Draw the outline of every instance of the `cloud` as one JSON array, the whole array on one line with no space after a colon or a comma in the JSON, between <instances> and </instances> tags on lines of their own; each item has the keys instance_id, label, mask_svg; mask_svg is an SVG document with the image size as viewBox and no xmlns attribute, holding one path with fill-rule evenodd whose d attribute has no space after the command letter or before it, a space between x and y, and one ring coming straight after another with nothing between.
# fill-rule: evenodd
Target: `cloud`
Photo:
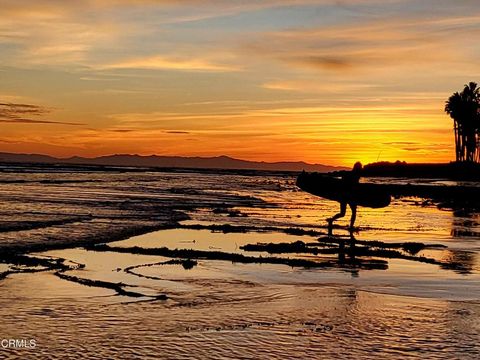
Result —
<instances>
[{"instance_id":1,"label":"cloud","mask_svg":"<svg viewBox=\"0 0 480 360\"><path fill-rule=\"evenodd\" d=\"M389 142L385 142L382 144L387 145L419 145L419 143L418 142L402 141L393 141Z\"/></svg>"},{"instance_id":2,"label":"cloud","mask_svg":"<svg viewBox=\"0 0 480 360\"><path fill-rule=\"evenodd\" d=\"M386 69L400 71L401 67L410 66L426 68L458 64L469 65L472 70L476 64L472 63L471 52L477 45L473 38L480 36L480 29L478 22L480 15L448 16L428 18L417 18L410 14L386 19L368 18L353 23L328 25L306 28L301 28L267 32L245 42L241 50L253 56L273 59L278 62L286 64L293 68L317 70L339 74L349 71L360 71L377 72Z\"/></svg>"},{"instance_id":3,"label":"cloud","mask_svg":"<svg viewBox=\"0 0 480 360\"><path fill-rule=\"evenodd\" d=\"M76 126L85 125L80 123L64 122L53 121L43 120L38 120L22 118L12 119L1 119L0 117L0 123L6 123L27 124L46 124L67 125Z\"/></svg>"},{"instance_id":4,"label":"cloud","mask_svg":"<svg viewBox=\"0 0 480 360\"><path fill-rule=\"evenodd\" d=\"M111 129L110 131L117 133L128 133L133 132L136 130L130 129Z\"/></svg>"},{"instance_id":5,"label":"cloud","mask_svg":"<svg viewBox=\"0 0 480 360\"><path fill-rule=\"evenodd\" d=\"M165 131L165 133L172 134L191 134L191 133L187 131L183 131L174 130L170 131Z\"/></svg>"},{"instance_id":6,"label":"cloud","mask_svg":"<svg viewBox=\"0 0 480 360\"><path fill-rule=\"evenodd\" d=\"M419 63L423 64L460 60L462 51L451 51L453 45L450 40L468 27L471 38L475 37L479 15L472 11L468 16L456 14L437 16L417 20L414 15L402 12L396 17L378 20L382 12L389 13L389 5L402 1L358 0L275 0L253 1L211 0L147 0L63 1L57 0L27 1L0 0L0 43L16 44L2 52L4 63L14 66L55 66L64 65L96 69L154 69L182 71L229 72L247 68L252 61L251 54L260 59L266 67L270 58L294 68L311 69L338 74L346 71L369 70L374 66ZM257 34L254 29L248 31L249 40L229 59L205 57L211 51L236 49L237 38L224 36L216 24L206 23L202 30L189 29L185 22L232 16L255 11L267 21L273 20L263 14L267 9L297 9L303 7L323 10L340 9L337 15L342 20L346 8L359 12L355 18L356 24L336 22L309 28L307 24L285 30ZM371 9L372 4L378 5L375 16L362 15L362 6ZM322 23L323 15L316 23ZM447 44L451 49L444 49Z\"/></svg>"},{"instance_id":7,"label":"cloud","mask_svg":"<svg viewBox=\"0 0 480 360\"><path fill-rule=\"evenodd\" d=\"M84 124L69 122L61 122L42 119L33 119L29 117L35 117L42 116L51 112L49 109L41 106L31 104L15 103L0 103L0 123L34 124L48 124L67 125L78 126Z\"/></svg>"},{"instance_id":8,"label":"cloud","mask_svg":"<svg viewBox=\"0 0 480 360\"><path fill-rule=\"evenodd\" d=\"M361 82L349 81L325 82L319 81L315 78L313 79L278 80L276 80L267 82L261 85L264 89L299 92L320 93L325 97L327 93L342 93L344 98L348 94L382 89L381 86L370 84L365 81ZM320 102L317 98L316 103Z\"/></svg>"},{"instance_id":9,"label":"cloud","mask_svg":"<svg viewBox=\"0 0 480 360\"><path fill-rule=\"evenodd\" d=\"M327 56L305 56L303 57L291 57L286 59L286 61L303 65L316 68L322 68L327 70L336 71L344 71L348 70L353 67L354 63L346 58L344 59L339 57Z\"/></svg>"},{"instance_id":10,"label":"cloud","mask_svg":"<svg viewBox=\"0 0 480 360\"><path fill-rule=\"evenodd\" d=\"M20 114L41 115L50 112L48 109L37 105L28 104L14 103L0 103L0 114L5 117L10 118L14 118Z\"/></svg>"},{"instance_id":11,"label":"cloud","mask_svg":"<svg viewBox=\"0 0 480 360\"><path fill-rule=\"evenodd\" d=\"M54 0L23 0L20 2L17 0L1 0L2 12L9 16L40 17L55 17L68 14L73 15L83 11L86 12L94 10L101 11L116 9L122 10L126 8L129 10L133 9L144 8L150 11L157 9L164 10L175 8L182 9L184 13L189 13L188 9L192 10L191 14L192 19L204 19L208 13L208 17L229 15L271 8L310 5L332 5L344 7L357 5L361 4L390 3L398 2L400 0L264 0L260 1L256 0L238 1L240 0L92 0L76 1ZM197 17L193 16L196 12Z\"/></svg>"},{"instance_id":12,"label":"cloud","mask_svg":"<svg viewBox=\"0 0 480 360\"><path fill-rule=\"evenodd\" d=\"M166 70L189 71L223 72L233 71L237 71L240 69L232 66L214 63L208 60L191 58L189 59L176 57L154 56L149 56L147 57L130 59L102 66L99 68L108 69L161 69Z\"/></svg>"},{"instance_id":13,"label":"cloud","mask_svg":"<svg viewBox=\"0 0 480 360\"><path fill-rule=\"evenodd\" d=\"M233 66L215 63L201 58L202 44L198 39L177 41L175 33L167 33L168 27L177 24L237 14L279 6L298 5L312 2L312 0L293 1L283 0L249 1L244 2L221 0L98 0L76 1L48 0L0 0L0 45L7 44L6 49L2 48L2 64L14 66L54 66L91 67L96 68L108 60L112 67L123 68L164 69L202 71L231 71ZM176 52L181 43L190 43L190 47L197 50L192 59L173 56L122 60L132 54L145 53L145 48L163 49L165 45L169 46L171 51Z\"/></svg>"},{"instance_id":14,"label":"cloud","mask_svg":"<svg viewBox=\"0 0 480 360\"><path fill-rule=\"evenodd\" d=\"M229 122L234 119L247 116L247 113L238 111L232 112L218 112L210 111L206 113L188 112L159 112L137 113L127 113L113 114L109 116L110 120L121 125L130 127L133 126L137 128L150 129L161 129L167 125L174 127L171 129L167 129L173 131L178 130L178 123L187 124L201 130L203 127L220 122Z\"/></svg>"},{"instance_id":15,"label":"cloud","mask_svg":"<svg viewBox=\"0 0 480 360\"><path fill-rule=\"evenodd\" d=\"M441 111L433 111L430 104L381 104L344 104L340 106L330 105L283 107L253 108L235 109L230 112L216 112L211 109L206 109L200 114L196 108L187 110L182 113L155 112L145 113L127 113L111 115L110 119L120 127L132 128L146 132L180 133L209 134L238 134L250 132L253 127L257 133L276 131L305 138L318 138L318 134L333 136L340 134L346 136L363 137L363 134L443 134L451 132L448 119L441 121L444 116ZM408 140L387 137L378 142L385 145L390 142L384 140L389 139L392 146L398 141L397 145L413 145L403 142Z\"/></svg>"}]
</instances>

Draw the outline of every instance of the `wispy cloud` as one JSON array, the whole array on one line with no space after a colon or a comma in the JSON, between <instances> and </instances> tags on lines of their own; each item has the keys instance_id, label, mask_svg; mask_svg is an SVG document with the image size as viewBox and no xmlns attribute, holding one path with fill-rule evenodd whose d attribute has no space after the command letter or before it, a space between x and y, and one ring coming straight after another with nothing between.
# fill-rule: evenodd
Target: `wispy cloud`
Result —
<instances>
[{"instance_id":1,"label":"wispy cloud","mask_svg":"<svg viewBox=\"0 0 480 360\"><path fill-rule=\"evenodd\" d=\"M397 69L402 66L428 67L441 65L466 63L470 56L467 44L475 45L475 41L470 37L474 34L480 35L480 30L478 26L472 28L472 24L478 21L478 16L466 16L463 23L461 18L418 19L406 17L399 17L387 20L369 19L354 24L323 26L310 28L285 30L274 32L268 32L245 44L243 50L253 55L271 58L295 67L315 69L330 72L349 74L348 71L353 70L372 72L386 68Z\"/></svg>"},{"instance_id":2,"label":"wispy cloud","mask_svg":"<svg viewBox=\"0 0 480 360\"><path fill-rule=\"evenodd\" d=\"M190 59L174 57L154 56L147 56L149 57L138 58L127 60L122 60L122 61L106 65L100 66L101 69L159 69L183 71L192 71L223 72L236 71L241 70L237 67L213 62L208 60L191 58Z\"/></svg>"},{"instance_id":3,"label":"wispy cloud","mask_svg":"<svg viewBox=\"0 0 480 360\"><path fill-rule=\"evenodd\" d=\"M32 119L31 117L41 117L46 114L50 113L50 109L40 106L31 104L11 103L0 103L0 122L3 123L28 124L48 124L67 125L78 126L84 124L69 122L63 122L47 120L40 118L41 119L36 118Z\"/></svg>"},{"instance_id":4,"label":"wispy cloud","mask_svg":"<svg viewBox=\"0 0 480 360\"><path fill-rule=\"evenodd\" d=\"M287 91L313 93L319 93L325 95L329 93L343 94L344 98L348 94L354 94L360 92L373 91L371 90L382 89L382 86L369 83L363 79L363 82L346 81L338 81L334 83L320 82L316 79L309 79L281 80L270 81L261 85L264 89ZM317 104L320 101L316 100Z\"/></svg>"},{"instance_id":5,"label":"wispy cloud","mask_svg":"<svg viewBox=\"0 0 480 360\"><path fill-rule=\"evenodd\" d=\"M79 1L35 0L16 1L9 0L0 0L0 46L4 44L15 45L2 54L4 64L15 66L50 66L97 67L105 64L107 58L112 67L123 68L165 69L184 70L231 71L233 66L214 62L201 58L202 46L197 37L190 48L200 48L191 56L194 60L182 58L182 53L171 56L146 56L132 59L132 54L139 50L145 54L143 47L162 48L166 45L178 48L181 44L177 42L176 35L168 32L168 27L177 24L211 19L275 7L315 3L311 0L273 0L240 2L227 0L98 0ZM182 43L190 43L182 39Z\"/></svg>"},{"instance_id":6,"label":"wispy cloud","mask_svg":"<svg viewBox=\"0 0 480 360\"><path fill-rule=\"evenodd\" d=\"M186 131L170 130L172 131L165 131L165 133L171 134L186 135L191 134L190 132Z\"/></svg>"}]
</instances>

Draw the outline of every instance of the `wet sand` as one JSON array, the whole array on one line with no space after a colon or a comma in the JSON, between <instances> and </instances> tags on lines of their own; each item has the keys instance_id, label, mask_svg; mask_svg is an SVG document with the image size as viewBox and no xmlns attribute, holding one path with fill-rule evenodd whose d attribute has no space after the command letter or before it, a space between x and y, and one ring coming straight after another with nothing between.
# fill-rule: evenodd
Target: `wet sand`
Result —
<instances>
[{"instance_id":1,"label":"wet sand","mask_svg":"<svg viewBox=\"0 0 480 360\"><path fill-rule=\"evenodd\" d=\"M35 349L0 349L1 357L53 358L81 352L85 358L219 358L372 358L475 358L480 356L480 269L478 237L480 226L479 213L466 209L445 210L424 199L410 197L397 199L387 209L361 209L358 220L360 229L353 247L345 228L349 219L342 220L334 230L335 238L327 238L324 219L338 210L338 204L322 200L296 190L294 176L262 176L202 173L103 173L81 172L57 173L45 171L38 173L17 172L2 174L0 244L2 251L0 291L1 338L37 339Z\"/></svg>"},{"instance_id":2,"label":"wet sand","mask_svg":"<svg viewBox=\"0 0 480 360\"><path fill-rule=\"evenodd\" d=\"M291 272L271 267L255 269L250 265L241 265L232 275L231 264L205 264L200 274L182 276L176 272L176 280L184 279L179 287L176 282L161 284L162 289L169 289L174 299L163 301L146 301L112 296L111 292L100 288L91 288L58 279L51 274L19 275L2 282L2 293L16 294L0 298L2 309L9 308L10 314L2 323L2 332L12 337L35 338L38 344L35 349L3 352L6 358L18 356L43 359L55 354L64 356L82 353L85 358L220 358L339 358L370 358L375 355L384 358L477 358L480 354L478 339L480 308L478 303L381 294L359 289L356 285L341 284L296 283L285 280Z\"/></svg>"}]
</instances>

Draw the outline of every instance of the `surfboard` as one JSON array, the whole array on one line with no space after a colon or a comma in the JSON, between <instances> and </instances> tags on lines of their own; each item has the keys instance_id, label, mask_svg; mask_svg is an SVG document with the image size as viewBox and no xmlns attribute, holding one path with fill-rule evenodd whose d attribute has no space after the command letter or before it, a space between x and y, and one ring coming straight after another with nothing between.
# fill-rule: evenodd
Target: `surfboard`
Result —
<instances>
[{"instance_id":1,"label":"surfboard","mask_svg":"<svg viewBox=\"0 0 480 360\"><path fill-rule=\"evenodd\" d=\"M374 208L382 208L388 206L391 200L391 195L379 186L380 185L360 183L348 188L341 179L319 173L311 173L303 172L298 176L296 184L299 188L311 194L333 201L353 203L360 206Z\"/></svg>"}]
</instances>

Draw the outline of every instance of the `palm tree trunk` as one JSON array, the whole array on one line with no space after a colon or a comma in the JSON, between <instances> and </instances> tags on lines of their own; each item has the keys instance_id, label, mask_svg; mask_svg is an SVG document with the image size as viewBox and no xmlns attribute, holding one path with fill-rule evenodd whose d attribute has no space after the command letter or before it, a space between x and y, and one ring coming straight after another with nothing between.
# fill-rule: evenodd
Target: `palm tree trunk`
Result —
<instances>
[{"instance_id":1,"label":"palm tree trunk","mask_svg":"<svg viewBox=\"0 0 480 360\"><path fill-rule=\"evenodd\" d=\"M459 134L460 140L460 161L464 162L465 161L466 147L466 138L464 133L463 135L463 128L460 128L460 136Z\"/></svg>"},{"instance_id":2,"label":"palm tree trunk","mask_svg":"<svg viewBox=\"0 0 480 360\"><path fill-rule=\"evenodd\" d=\"M476 143L475 152L475 160L473 160L477 163L480 163L480 133L477 132L476 134L475 145Z\"/></svg>"},{"instance_id":3,"label":"palm tree trunk","mask_svg":"<svg viewBox=\"0 0 480 360\"><path fill-rule=\"evenodd\" d=\"M454 121L454 128L455 146L455 152L456 160L458 163L459 159L459 148L458 131L457 123L458 122Z\"/></svg>"},{"instance_id":4,"label":"palm tree trunk","mask_svg":"<svg viewBox=\"0 0 480 360\"><path fill-rule=\"evenodd\" d=\"M455 122L455 127L456 155L456 159L459 163L460 162L464 160L464 146L462 141L462 137L461 128L458 122L456 120Z\"/></svg>"}]
</instances>

